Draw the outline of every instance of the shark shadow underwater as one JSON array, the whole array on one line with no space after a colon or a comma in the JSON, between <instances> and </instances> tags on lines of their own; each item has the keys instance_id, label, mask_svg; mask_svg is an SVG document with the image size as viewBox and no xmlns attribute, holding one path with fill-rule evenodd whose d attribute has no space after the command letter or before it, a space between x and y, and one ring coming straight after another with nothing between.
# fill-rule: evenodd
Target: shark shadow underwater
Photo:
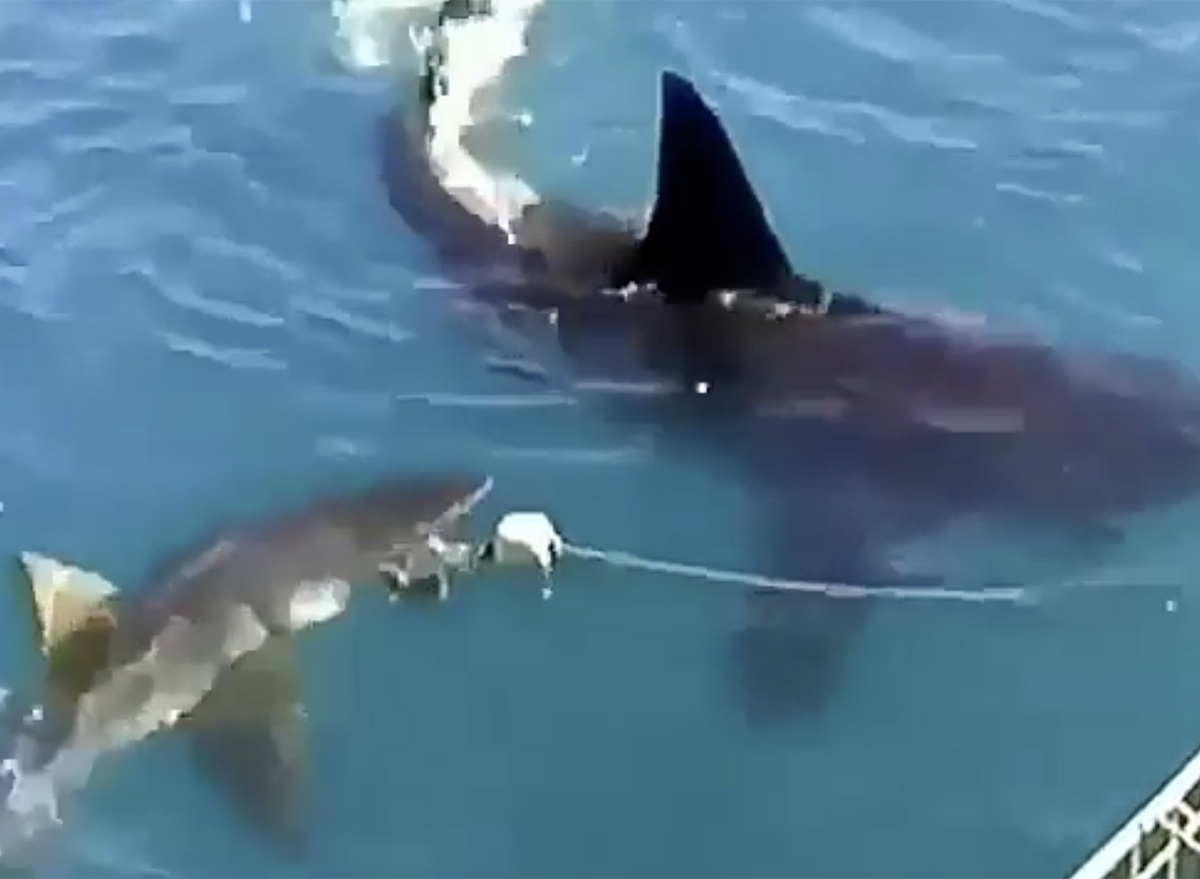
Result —
<instances>
[{"instance_id":1,"label":"shark shadow underwater","mask_svg":"<svg viewBox=\"0 0 1200 879\"><path fill-rule=\"evenodd\" d=\"M363 491L327 497L272 517L230 523L199 544L156 565L142 589L119 590L99 575L31 552L21 557L45 668L45 721L35 740L37 758L24 769L51 781L56 793L83 784L97 760L170 728L186 732L200 765L279 852L298 858L307 847L304 728L295 635L342 615L358 586L389 584L393 594L430 595L433 568L422 569L427 534L456 539L462 519L490 489L492 483L464 472L393 478ZM24 836L19 813L0 815L0 855L10 862L9 843Z\"/></svg>"},{"instance_id":2,"label":"shark shadow underwater","mask_svg":"<svg viewBox=\"0 0 1200 879\"><path fill-rule=\"evenodd\" d=\"M1180 368L1138 356L1058 351L1038 341L995 336L897 312L857 295L837 291L795 271L717 113L686 78L669 70L661 75L655 195L644 224L534 194L503 220L457 183L437 148L433 109L454 84L435 63L413 99L380 126L380 166L390 203L406 224L428 242L447 274L462 285L460 304L533 343L550 338L575 378L666 383L670 394L603 395L604 412L632 418L705 450L709 458L746 479L759 512L767 571L781 577L863 584L943 583L944 577L903 575L889 563L890 549L967 516L1059 532L1087 557L1121 537L1129 514L1181 502L1200 487L1200 385ZM869 602L831 599L820 594L752 592L746 620L733 639L735 680L751 717L776 721L826 704Z\"/></svg>"}]
</instances>

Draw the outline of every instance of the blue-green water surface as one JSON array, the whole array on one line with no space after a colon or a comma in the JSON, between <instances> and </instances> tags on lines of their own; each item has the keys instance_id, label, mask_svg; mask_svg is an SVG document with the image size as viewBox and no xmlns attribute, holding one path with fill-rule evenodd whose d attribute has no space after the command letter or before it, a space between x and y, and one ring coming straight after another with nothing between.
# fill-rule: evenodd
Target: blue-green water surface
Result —
<instances>
[{"instance_id":1,"label":"blue-green water surface","mask_svg":"<svg viewBox=\"0 0 1200 879\"><path fill-rule=\"evenodd\" d=\"M498 479L485 519L507 506L546 507L580 540L669 558L752 568L751 497L728 476L583 407L537 405L528 386L487 369L478 339L463 331L428 254L389 211L377 182L372 127L390 102L387 76L349 72L333 58L331 12L320 2L259 3L244 24L234 3L169 0L7 0L0 16L0 553L39 548L135 585L154 557L229 513L267 511L395 469L472 465ZM314 848L302 866L282 861L239 821L169 738L112 760L80 799L60 852L60 872L194 876L1051 876L1064 874L1193 747L1200 730L1193 669L1200 603L1083 596L1035 610L881 604L853 649L847 677L821 720L766 732L748 727L723 682L726 638L742 609L734 588L593 568L571 568L550 603L515 578L434 612L393 613L373 603L306 642ZM1190 3L621 2L550 3L512 88L541 120L518 146L529 176L592 202L636 208L649 194L656 70L669 65L691 74L719 105L800 267L899 307L971 315L1068 344L1134 349L1197 365L1200 126L1200 6ZM1199 560L1193 535L1200 507L1139 519L1114 565L1138 565L1183 582ZM16 685L35 669L16 597L5 598L0 676ZM921 549L929 561L968 572L984 561L968 535ZM996 552L1019 569L1032 545L1015 539Z\"/></svg>"}]
</instances>

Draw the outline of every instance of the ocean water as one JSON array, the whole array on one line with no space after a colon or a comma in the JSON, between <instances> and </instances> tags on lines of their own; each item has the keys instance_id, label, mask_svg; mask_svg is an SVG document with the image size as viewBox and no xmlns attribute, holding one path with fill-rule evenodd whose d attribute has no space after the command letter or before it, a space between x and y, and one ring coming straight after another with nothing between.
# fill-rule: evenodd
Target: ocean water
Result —
<instances>
[{"instance_id":1,"label":"ocean water","mask_svg":"<svg viewBox=\"0 0 1200 879\"><path fill-rule=\"evenodd\" d=\"M546 508L579 542L752 571L751 496L719 469L489 369L481 341L464 330L428 253L389 210L376 177L373 125L391 107L402 69L350 62L335 10L323 2L254 3L248 20L225 0L8 0L0 12L0 553L35 548L135 585L156 556L229 513L263 511L400 468L473 467L497 479L484 519L512 506ZM739 588L580 565L562 569L552 602L515 576L428 613L370 604L304 643L314 846L304 864L283 862L232 812L171 736L111 760L78 798L55 856L55 875L268 876L1048 876L1065 874L1194 747L1200 726L1192 669L1200 600L1188 587L1200 507L1188 506L1132 521L1129 543L1097 573L1131 585L1149 576L1181 585L1169 610L1162 590L1131 588L1076 593L1036 608L881 603L853 648L845 681L820 721L765 731L747 725L724 683L726 642L741 610ZM649 194L657 69L683 69L718 103L799 267L897 306L974 319L1076 345L1145 351L1199 369L1194 163L1200 144L1200 5L1117 2L564 2L538 11L527 57L505 77L503 104L529 109L534 125L508 131L501 147L532 181L597 204L638 211ZM986 566L1039 570L1053 551L1017 537L998 546L963 534L919 548L924 560L967 572ZM19 687L37 672L13 577L1 612L0 681Z\"/></svg>"}]
</instances>

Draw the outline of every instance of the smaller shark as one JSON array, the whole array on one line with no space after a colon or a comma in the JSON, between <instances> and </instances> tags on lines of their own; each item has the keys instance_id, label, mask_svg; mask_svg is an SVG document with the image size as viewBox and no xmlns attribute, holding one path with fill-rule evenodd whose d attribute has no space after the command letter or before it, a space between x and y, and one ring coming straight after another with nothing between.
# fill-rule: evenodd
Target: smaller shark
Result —
<instances>
[{"instance_id":1,"label":"smaller shark","mask_svg":"<svg viewBox=\"0 0 1200 879\"><path fill-rule=\"evenodd\" d=\"M277 517L228 526L194 548L160 564L143 589L121 591L99 575L29 552L20 558L30 584L31 607L45 661L45 713L48 734L37 744L42 756L32 770L46 772L53 783L81 784L98 757L175 727L189 733L197 757L253 821L287 852L299 854L305 838L302 791L305 760L294 635L343 613L353 585L385 580L393 594L429 595L428 583L442 579L427 550L429 536L453 540L464 517L490 489L492 481L454 472L446 475L396 478L363 492L323 499Z\"/></svg>"}]
</instances>

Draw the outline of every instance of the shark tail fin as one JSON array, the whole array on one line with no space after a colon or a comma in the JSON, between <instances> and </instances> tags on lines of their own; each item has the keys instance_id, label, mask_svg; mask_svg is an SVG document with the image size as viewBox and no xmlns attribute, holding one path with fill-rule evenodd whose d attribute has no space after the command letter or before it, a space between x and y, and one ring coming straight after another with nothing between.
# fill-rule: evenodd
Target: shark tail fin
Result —
<instances>
[{"instance_id":1,"label":"shark tail fin","mask_svg":"<svg viewBox=\"0 0 1200 879\"><path fill-rule=\"evenodd\" d=\"M661 81L656 199L628 282L654 282L669 301L700 301L712 290L768 288L793 273L790 262L750 181L730 137L714 109L701 96L693 83L678 73L664 71Z\"/></svg>"},{"instance_id":2,"label":"shark tail fin","mask_svg":"<svg viewBox=\"0 0 1200 879\"><path fill-rule=\"evenodd\" d=\"M47 682L58 696L72 700L88 690L94 677L105 664L111 635L117 623L112 600L117 594L116 587L99 575L40 554L25 552L19 557L27 579L31 611L40 650L48 662Z\"/></svg>"}]
</instances>

